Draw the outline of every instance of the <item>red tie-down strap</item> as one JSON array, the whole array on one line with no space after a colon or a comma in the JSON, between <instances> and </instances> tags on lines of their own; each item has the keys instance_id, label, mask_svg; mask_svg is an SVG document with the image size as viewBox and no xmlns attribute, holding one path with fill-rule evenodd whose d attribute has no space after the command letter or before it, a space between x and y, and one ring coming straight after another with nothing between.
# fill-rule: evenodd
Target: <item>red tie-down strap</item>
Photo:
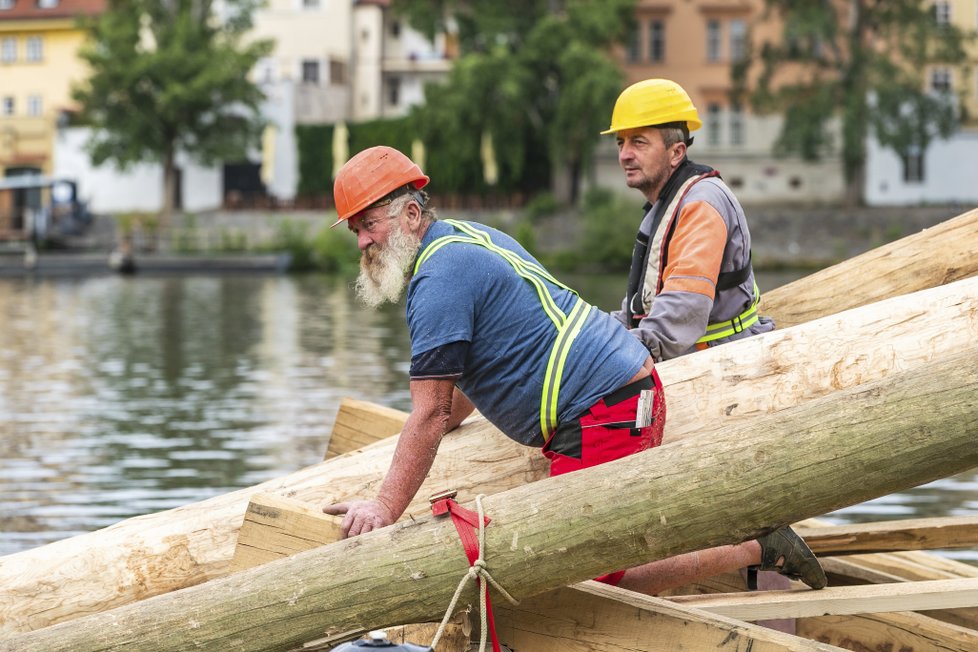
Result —
<instances>
[{"instance_id":1,"label":"red tie-down strap","mask_svg":"<svg viewBox=\"0 0 978 652\"><path fill-rule=\"evenodd\" d=\"M431 500L433 515L437 517L449 514L460 538L463 548L471 567L479 561L480 547L478 536L479 528L479 515L475 512L459 505L454 499L455 492L451 492L438 496L433 496ZM484 592L489 632L493 647L493 652L502 652L496 633L490 599L488 583L476 577L477 588L481 583ZM483 526L490 524L491 519L484 516Z\"/></svg>"}]
</instances>

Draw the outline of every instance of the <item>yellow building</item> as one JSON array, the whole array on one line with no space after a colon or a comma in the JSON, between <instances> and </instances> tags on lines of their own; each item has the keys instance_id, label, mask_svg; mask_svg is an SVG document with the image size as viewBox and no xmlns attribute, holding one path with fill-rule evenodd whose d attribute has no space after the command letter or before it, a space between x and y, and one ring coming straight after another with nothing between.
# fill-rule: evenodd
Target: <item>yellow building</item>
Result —
<instances>
[{"instance_id":1,"label":"yellow building","mask_svg":"<svg viewBox=\"0 0 978 652\"><path fill-rule=\"evenodd\" d=\"M79 17L99 15L106 9L106 0L0 0L0 177L28 173L50 173L52 169L52 154L57 122L62 113L73 108L70 94L72 85L85 78L85 67L76 55L85 38L85 33L78 25Z\"/></svg>"}]
</instances>

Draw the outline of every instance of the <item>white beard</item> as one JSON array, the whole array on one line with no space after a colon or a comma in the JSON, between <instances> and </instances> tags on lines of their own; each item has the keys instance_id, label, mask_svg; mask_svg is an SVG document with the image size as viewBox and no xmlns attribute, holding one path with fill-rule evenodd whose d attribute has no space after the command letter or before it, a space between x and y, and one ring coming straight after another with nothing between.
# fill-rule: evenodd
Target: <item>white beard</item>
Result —
<instances>
[{"instance_id":1,"label":"white beard","mask_svg":"<svg viewBox=\"0 0 978 652\"><path fill-rule=\"evenodd\" d=\"M408 281L410 270L420 248L420 238L412 234L406 233L397 224L392 231L385 246L381 249L372 249L378 245L373 245L363 252L360 262L360 273L354 286L357 296L372 309L386 302L397 303Z\"/></svg>"}]
</instances>

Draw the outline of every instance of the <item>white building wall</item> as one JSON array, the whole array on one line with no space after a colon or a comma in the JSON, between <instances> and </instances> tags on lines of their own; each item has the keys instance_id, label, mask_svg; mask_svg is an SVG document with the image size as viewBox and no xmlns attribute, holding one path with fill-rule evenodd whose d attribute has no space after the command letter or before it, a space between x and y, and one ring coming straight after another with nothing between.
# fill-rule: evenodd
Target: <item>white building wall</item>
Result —
<instances>
[{"instance_id":1,"label":"white building wall","mask_svg":"<svg viewBox=\"0 0 978 652\"><path fill-rule=\"evenodd\" d=\"M353 63L351 72L352 90L351 118L355 121L374 119L381 114L383 47L383 9L375 5L358 5L353 15Z\"/></svg>"},{"instance_id":2,"label":"white building wall","mask_svg":"<svg viewBox=\"0 0 978 652\"><path fill-rule=\"evenodd\" d=\"M901 159L892 149L884 148L872 137L867 139L867 175L865 193L867 204L875 206L958 203L972 205L978 204L978 130L970 130L957 133L950 140L938 140L931 143L924 155L924 179L919 182L904 182L904 168Z\"/></svg>"},{"instance_id":3,"label":"white building wall","mask_svg":"<svg viewBox=\"0 0 978 652\"><path fill-rule=\"evenodd\" d=\"M268 194L280 200L288 201L295 198L298 184L298 158L295 131L295 118L293 82L286 80L281 80L274 83L262 84L261 89L267 96L261 112L269 124L275 126L274 152L272 156L273 166L271 178L266 185Z\"/></svg>"},{"instance_id":4,"label":"white building wall","mask_svg":"<svg viewBox=\"0 0 978 652\"><path fill-rule=\"evenodd\" d=\"M89 208L95 213L154 212L162 208L162 192L163 176L162 167L157 164L139 164L123 172L110 163L95 168L84 148L90 134L90 128L79 128L62 129L55 138L52 175L76 180L80 199L89 202ZM177 161L182 170L182 209L191 212L216 210L222 206L222 173L220 168L205 168L181 156Z\"/></svg>"}]
</instances>

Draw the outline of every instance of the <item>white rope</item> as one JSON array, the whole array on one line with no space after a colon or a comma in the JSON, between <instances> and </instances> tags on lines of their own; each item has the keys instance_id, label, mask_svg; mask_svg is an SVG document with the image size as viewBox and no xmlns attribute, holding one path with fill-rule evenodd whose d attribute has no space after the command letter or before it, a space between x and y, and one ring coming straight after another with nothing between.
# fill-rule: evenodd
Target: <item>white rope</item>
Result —
<instances>
[{"instance_id":1,"label":"white rope","mask_svg":"<svg viewBox=\"0 0 978 652\"><path fill-rule=\"evenodd\" d=\"M494 580L488 570L484 559L485 531L484 511L482 503L483 494L479 494L476 499L479 527L479 551L478 556L459 583L444 617L431 644L433 650L442 636L446 626L453 613L460 595L468 579L473 579L477 584L480 578L490 584L513 605L518 605L519 601L514 598ZM486 590L479 590L480 599L481 631L479 652L485 652L488 626L487 621Z\"/></svg>"}]
</instances>

